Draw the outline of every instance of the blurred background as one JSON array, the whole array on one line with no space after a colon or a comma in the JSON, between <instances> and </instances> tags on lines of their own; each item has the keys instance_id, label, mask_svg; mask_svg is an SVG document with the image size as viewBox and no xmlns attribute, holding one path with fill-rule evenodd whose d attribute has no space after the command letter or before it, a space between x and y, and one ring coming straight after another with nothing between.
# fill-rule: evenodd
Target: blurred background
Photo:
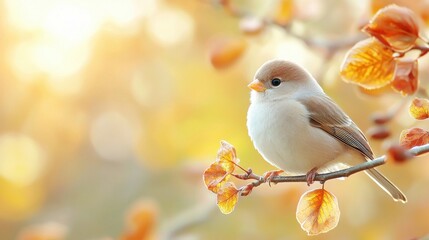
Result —
<instances>
[{"instance_id":1,"label":"blurred background","mask_svg":"<svg viewBox=\"0 0 429 240\"><path fill-rule=\"evenodd\" d=\"M338 71L347 49L364 37L359 31L377 9L392 1L342 1L328 0L276 1L238 0L229 2L252 17L241 17L223 1L197 0L1 0L0 5L0 239L7 239L244 239L308 239L295 219L295 209L301 194L319 184L308 187L302 182L257 187L249 197L241 197L234 212L228 215L221 214L216 205L216 196L206 189L202 180L202 173L215 159L220 140L226 140L235 146L242 166L260 174L272 169L254 149L247 134L246 115L249 102L249 90L246 86L259 66L267 60L277 57L292 60L304 66L317 77L324 89L353 119L365 131L373 125L369 117L376 112L384 113L404 100L401 95L390 91L381 95L376 92L364 93L355 86L341 82ZM411 239L429 234L429 158L424 156L402 165L387 164L379 169L401 188L408 198L408 204L395 203L362 172L344 181L329 181L325 187L338 197L342 217L336 229L311 239ZM391 138L370 141L377 156L382 155L389 144L397 142L402 129L418 126L428 129L428 122L415 122L404 107L388 126ZM429 13L427 1L393 1L410 7L426 20ZM420 85L428 90L428 56L420 61ZM271 19L274 15L278 24L262 24L261 19Z\"/></svg>"}]
</instances>

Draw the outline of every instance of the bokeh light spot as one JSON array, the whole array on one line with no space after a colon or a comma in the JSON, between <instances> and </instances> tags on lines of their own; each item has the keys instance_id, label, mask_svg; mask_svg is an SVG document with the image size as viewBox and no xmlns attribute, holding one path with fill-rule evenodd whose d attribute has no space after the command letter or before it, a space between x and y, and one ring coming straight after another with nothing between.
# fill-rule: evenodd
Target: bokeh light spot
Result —
<instances>
[{"instance_id":1,"label":"bokeh light spot","mask_svg":"<svg viewBox=\"0 0 429 240\"><path fill-rule=\"evenodd\" d=\"M165 46L172 46L183 42L192 38L194 31L194 23L192 18L184 11L179 9L169 8L164 8L159 11L155 13L153 17L149 20L148 25L148 30L151 35L156 41Z\"/></svg>"},{"instance_id":2,"label":"bokeh light spot","mask_svg":"<svg viewBox=\"0 0 429 240\"><path fill-rule=\"evenodd\" d=\"M126 118L121 114L115 111L104 112L93 121L90 134L91 141L96 151L104 160L117 161L125 160L131 156L134 142L134 134L133 130L135 130L132 125L131 121Z\"/></svg>"},{"instance_id":3,"label":"bokeh light spot","mask_svg":"<svg viewBox=\"0 0 429 240\"><path fill-rule=\"evenodd\" d=\"M7 135L0 136L0 176L13 183L22 186L31 184L41 176L45 166L45 161L41 149L34 140L24 135Z\"/></svg>"}]
</instances>

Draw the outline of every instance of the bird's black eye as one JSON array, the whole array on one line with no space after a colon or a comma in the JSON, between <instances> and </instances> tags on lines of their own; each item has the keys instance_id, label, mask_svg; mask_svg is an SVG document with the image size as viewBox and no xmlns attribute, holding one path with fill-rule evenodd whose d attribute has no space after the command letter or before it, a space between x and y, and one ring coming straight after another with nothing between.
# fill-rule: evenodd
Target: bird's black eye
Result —
<instances>
[{"instance_id":1,"label":"bird's black eye","mask_svg":"<svg viewBox=\"0 0 429 240\"><path fill-rule=\"evenodd\" d=\"M276 87L280 85L281 84L281 80L279 78L275 78L271 80L271 85L274 87Z\"/></svg>"}]
</instances>

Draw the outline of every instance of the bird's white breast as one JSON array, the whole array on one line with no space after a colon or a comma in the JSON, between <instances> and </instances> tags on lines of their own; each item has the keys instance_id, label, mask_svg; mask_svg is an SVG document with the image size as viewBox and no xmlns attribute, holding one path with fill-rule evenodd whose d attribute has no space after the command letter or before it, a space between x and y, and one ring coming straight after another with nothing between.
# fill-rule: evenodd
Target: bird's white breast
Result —
<instances>
[{"instance_id":1,"label":"bird's white breast","mask_svg":"<svg viewBox=\"0 0 429 240\"><path fill-rule=\"evenodd\" d=\"M324 168L332 170L338 160L339 156L347 152L345 146L332 136L320 129L311 126L309 122L309 114L305 106L296 100L287 98L275 101L256 101L251 104L248 111L247 122L248 131L256 149L260 152L264 159L273 165L289 173L305 173L315 167L322 168L322 172Z\"/></svg>"}]
</instances>

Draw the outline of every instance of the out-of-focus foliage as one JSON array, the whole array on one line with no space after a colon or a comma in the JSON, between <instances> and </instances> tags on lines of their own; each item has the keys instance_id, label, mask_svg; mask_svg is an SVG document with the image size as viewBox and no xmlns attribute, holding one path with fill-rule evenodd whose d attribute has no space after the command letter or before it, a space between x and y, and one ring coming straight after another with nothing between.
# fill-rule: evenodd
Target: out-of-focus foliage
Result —
<instances>
[{"instance_id":1,"label":"out-of-focus foliage","mask_svg":"<svg viewBox=\"0 0 429 240\"><path fill-rule=\"evenodd\" d=\"M243 53L246 48L246 44L245 40L241 39L232 39L230 40L219 40L215 42L210 54L210 59L213 66L217 68L223 68L228 66L237 60Z\"/></svg>"},{"instance_id":2,"label":"out-of-focus foliage","mask_svg":"<svg viewBox=\"0 0 429 240\"><path fill-rule=\"evenodd\" d=\"M157 208L155 203L148 201L139 201L130 209L127 218L127 222L126 233L119 239L124 240L138 240L145 239L149 240L152 239L156 239L160 238L155 235L157 223L158 213Z\"/></svg>"}]
</instances>

